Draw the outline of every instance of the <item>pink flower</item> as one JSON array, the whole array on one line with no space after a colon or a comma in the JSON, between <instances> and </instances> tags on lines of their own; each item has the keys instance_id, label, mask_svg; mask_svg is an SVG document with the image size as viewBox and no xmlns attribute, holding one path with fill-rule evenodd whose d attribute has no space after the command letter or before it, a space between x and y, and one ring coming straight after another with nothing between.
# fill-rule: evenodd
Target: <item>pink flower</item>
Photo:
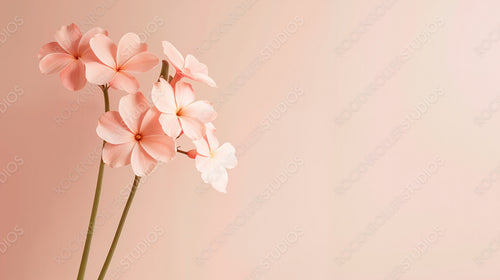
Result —
<instances>
[{"instance_id":1,"label":"pink flower","mask_svg":"<svg viewBox=\"0 0 500 280\"><path fill-rule=\"evenodd\" d=\"M127 165L131 163L134 173L138 176L144 176L150 174L154 169L159 161L165 162L171 160L174 156L176 152L175 141L170 137L165 135L158 120L159 116L159 112L154 108L150 108L148 102L142 93L138 93L126 95L120 99L119 106L119 111L111 111L105 113L100 117L97 128L97 133L106 143L103 150L103 161L111 167L119 167Z\"/></svg>"},{"instance_id":2,"label":"pink flower","mask_svg":"<svg viewBox=\"0 0 500 280\"><path fill-rule=\"evenodd\" d=\"M215 119L216 113L210 103L206 101L195 101L194 93L190 84L184 82L180 82L175 85L175 93L171 86L161 77L160 82L156 82L153 86L152 93L153 102L160 112L162 113L159 119L162 127L166 134L174 138L179 136L183 132L190 138L194 140L202 138L205 134L205 124Z\"/></svg>"},{"instance_id":3,"label":"pink flower","mask_svg":"<svg viewBox=\"0 0 500 280\"><path fill-rule=\"evenodd\" d=\"M233 169L237 164L237 159L235 155L235 148L229 143L225 143L220 147L218 141L214 134L215 128L210 122L207 126L206 136L202 139L194 141L197 150L197 154L195 159L197 168L202 174L202 178L205 183L211 184L213 188L220 192L226 193L226 189L228 182L228 178L227 169Z\"/></svg>"},{"instance_id":4,"label":"pink flower","mask_svg":"<svg viewBox=\"0 0 500 280\"><path fill-rule=\"evenodd\" d=\"M173 85L184 76L190 79L204 83L212 87L216 87L216 83L208 75L208 68L205 64L201 63L192 55L188 54L185 59L182 55L171 43L166 41L162 41L163 48L168 61L173 65L176 70L176 74L172 83Z\"/></svg>"},{"instance_id":5,"label":"pink flower","mask_svg":"<svg viewBox=\"0 0 500 280\"><path fill-rule=\"evenodd\" d=\"M89 47L89 40L97 34L107 35L107 31L97 27L90 30L82 36L80 29L74 24L61 27L56 33L55 36L56 41L45 44L41 49L38 55L40 60L39 65L40 71L44 74L51 74L61 71L60 78L63 86L70 90L75 91L82 89L86 84L84 61L85 62L96 58Z\"/></svg>"},{"instance_id":6,"label":"pink flower","mask_svg":"<svg viewBox=\"0 0 500 280\"><path fill-rule=\"evenodd\" d=\"M154 54L147 52L147 45L140 42L139 36L133 33L126 33L120 40L117 47L109 37L101 34L97 35L90 40L90 46L100 62L90 62L86 64L87 69L86 74L87 80L92 83L99 85L103 85L107 83L112 87L118 89L123 90L129 93L135 93L139 88L139 83L137 79L128 72L145 72L151 69L158 64L158 59Z\"/></svg>"}]
</instances>

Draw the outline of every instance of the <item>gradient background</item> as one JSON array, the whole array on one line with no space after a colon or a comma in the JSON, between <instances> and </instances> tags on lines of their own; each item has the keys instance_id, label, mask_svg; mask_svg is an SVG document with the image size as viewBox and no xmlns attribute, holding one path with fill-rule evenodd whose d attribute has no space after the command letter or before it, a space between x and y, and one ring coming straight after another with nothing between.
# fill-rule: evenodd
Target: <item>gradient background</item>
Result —
<instances>
[{"instance_id":1,"label":"gradient background","mask_svg":"<svg viewBox=\"0 0 500 280\"><path fill-rule=\"evenodd\" d=\"M184 54L191 53L208 65L217 89L194 83L198 98L211 100L220 114L215 122L221 142L229 141L237 147L240 165L231 171L227 195L218 193L203 184L192 160L182 156L162 166L141 184L106 279L492 279L499 276L498 267L500 260L500 148L500 90L498 75L500 67L500 24L497 1L400 1L396 0L310 1L135 1L117 0L97 1L23 0L4 2L0 14L0 234L0 279L76 279L95 188L101 141L95 133L96 122L103 110L102 94L91 85L77 94L64 90L57 75L44 76L39 73L37 54L40 47L51 40L59 26L75 22L85 31L94 26L105 27L116 42L125 32L136 32L146 41L152 53L162 56L160 40L169 40ZM130 167L106 170L98 219L86 276L95 280L106 255L133 178ZM151 83L159 73L159 67L139 76L143 93L150 95ZM111 91L111 105L114 109L123 92ZM188 149L188 142L179 143Z\"/></svg>"}]
</instances>

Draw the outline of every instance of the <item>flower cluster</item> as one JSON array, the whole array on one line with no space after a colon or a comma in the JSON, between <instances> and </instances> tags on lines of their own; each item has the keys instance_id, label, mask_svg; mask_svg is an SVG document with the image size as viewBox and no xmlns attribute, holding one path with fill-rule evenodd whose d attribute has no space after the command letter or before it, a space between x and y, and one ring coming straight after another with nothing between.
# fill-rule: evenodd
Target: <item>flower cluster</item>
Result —
<instances>
[{"instance_id":1,"label":"flower cluster","mask_svg":"<svg viewBox=\"0 0 500 280\"><path fill-rule=\"evenodd\" d=\"M101 28L94 28L83 34L74 23L60 28L55 35L55 41L44 45L39 52L39 69L44 74L60 73L60 78L64 87L73 91L81 90L87 82L98 85L106 91L110 88L124 91L128 94L120 98L118 110L105 112L99 119L96 133L106 142L103 149L102 160L111 167L118 167L130 165L137 176L145 176L151 173L159 163L172 160L177 153L182 153L195 160L196 167L201 173L203 181L210 184L218 191L225 192L228 181L227 169L235 168L237 162L234 148L229 142L220 146L215 134L215 128L212 123L217 115L210 102L196 99L192 86L184 80L198 81L215 88L216 84L209 76L207 66L191 55L184 56L170 43L166 41L162 42L165 57L164 64L173 66L176 72L173 76L163 73L157 81L153 83L151 93L152 105L143 93L139 91L140 83L132 74L140 72L147 72L159 64L159 58L148 51L147 45L141 42L138 35L131 33L125 34L116 45L108 36L108 32ZM176 140L183 135L188 137L196 148L189 151L177 150Z\"/></svg>"}]
</instances>

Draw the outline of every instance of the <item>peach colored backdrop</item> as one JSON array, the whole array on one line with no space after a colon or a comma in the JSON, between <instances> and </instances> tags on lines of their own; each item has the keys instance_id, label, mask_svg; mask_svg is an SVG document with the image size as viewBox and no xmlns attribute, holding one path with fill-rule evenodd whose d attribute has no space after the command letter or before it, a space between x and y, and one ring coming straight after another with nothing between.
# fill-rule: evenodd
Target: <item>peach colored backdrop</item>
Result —
<instances>
[{"instance_id":1,"label":"peach colored backdrop","mask_svg":"<svg viewBox=\"0 0 500 280\"><path fill-rule=\"evenodd\" d=\"M203 184L193 162L183 156L162 166L143 182L137 194L106 279L340 279L351 280L378 279L493 279L500 276L500 148L500 26L498 1L423 0L283 1L241 0L192 1L116 0L65 1L57 0L24 0L4 2L0 11L0 240L0 279L13 280L76 279L96 181L100 141L95 132L96 122L104 108L101 94L92 85L76 94L63 89L57 75L43 76L38 71L37 51L61 25L76 22L84 31L94 26L105 27L115 41L128 31L137 32L155 54L161 55L161 40L171 40L184 54L191 53L207 64L219 87L214 89L195 84L198 95L213 102L220 115L215 123L221 140L232 142L238 149L239 166L231 171L227 195L219 194ZM106 169L99 215L86 278L96 279L106 254L133 178L130 168ZM160 67L139 76L144 94L148 94ZM112 109L124 93L111 91Z\"/></svg>"}]
</instances>

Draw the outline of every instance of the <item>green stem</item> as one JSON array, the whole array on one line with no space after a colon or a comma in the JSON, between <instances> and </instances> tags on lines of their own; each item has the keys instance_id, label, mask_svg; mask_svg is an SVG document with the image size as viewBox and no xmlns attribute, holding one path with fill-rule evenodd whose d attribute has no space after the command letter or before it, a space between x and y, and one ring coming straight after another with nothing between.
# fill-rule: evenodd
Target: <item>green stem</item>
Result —
<instances>
[{"instance_id":1,"label":"green stem","mask_svg":"<svg viewBox=\"0 0 500 280\"><path fill-rule=\"evenodd\" d=\"M92 239L94 230L95 222L100 198L104 169L104 163L101 157L97 182L96 187L91 215L88 227L86 239L81 261L78 275L77 280L83 280L88 260L90 249ZM105 112L109 112L109 105L108 86L107 85L103 86L100 86L103 92L105 105ZM105 144L105 141L103 141L103 148Z\"/></svg>"},{"instance_id":2,"label":"green stem","mask_svg":"<svg viewBox=\"0 0 500 280\"><path fill-rule=\"evenodd\" d=\"M141 178L140 176L135 176L134 180L133 185L123 212L111 246L108 252L105 262L99 275L98 280L103 280L109 266L115 250L120 236L127 216L134 197Z\"/></svg>"},{"instance_id":3,"label":"green stem","mask_svg":"<svg viewBox=\"0 0 500 280\"><path fill-rule=\"evenodd\" d=\"M101 88L103 92L105 104L105 112L108 112L110 109L109 100L108 91L109 87L108 85L105 85L101 86Z\"/></svg>"}]
</instances>

